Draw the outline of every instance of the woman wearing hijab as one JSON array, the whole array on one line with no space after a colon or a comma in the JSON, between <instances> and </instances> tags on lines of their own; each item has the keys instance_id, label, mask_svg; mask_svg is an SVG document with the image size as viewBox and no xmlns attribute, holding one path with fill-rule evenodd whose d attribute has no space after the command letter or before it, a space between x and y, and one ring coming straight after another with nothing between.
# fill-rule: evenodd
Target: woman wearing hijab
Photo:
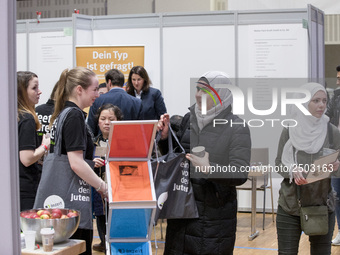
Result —
<instances>
[{"instance_id":1,"label":"woman wearing hijab","mask_svg":"<svg viewBox=\"0 0 340 255\"><path fill-rule=\"evenodd\" d=\"M244 123L241 119L232 113L232 93L226 88L214 89L217 84L231 84L227 75L223 72L213 71L203 74L197 83L196 104L190 107L190 112L184 116L177 135L181 144L187 152L186 158L191 162L192 173L196 168L203 169L201 173L190 176L199 215L198 219L167 219L167 226L165 250L164 254L190 254L195 255L199 254L220 255L233 254L235 240L237 205L236 190L235 186L243 184L247 178L247 173L240 173L240 167L249 165L251 145L249 128L245 125L230 125L231 122ZM169 114L161 115L158 127L162 132L162 140L167 137L169 118ZM229 167L235 170L218 174L203 170L219 166ZM205 155L201 158L189 152L195 146L205 146ZM213 126L213 119L227 119L229 124ZM222 103L215 104L209 94L214 95L215 102L220 102L214 91L215 89L220 98ZM206 114L201 112L206 108ZM207 98L205 106L204 98ZM202 97L205 93L206 97Z\"/></svg>"},{"instance_id":2,"label":"woman wearing hijab","mask_svg":"<svg viewBox=\"0 0 340 255\"><path fill-rule=\"evenodd\" d=\"M311 115L306 115L294 105L289 108L288 112L290 119L294 119L296 124L283 130L280 138L277 157L275 162L277 166L285 166L289 171L279 173L284 177L280 187L279 196L277 216L277 230L279 254L298 254L299 243L301 234L300 217L300 207L298 203L300 197L301 206L328 206L329 218L328 216L329 232L325 235L309 236L310 245L311 249L310 254L323 254L321 255L331 254L331 240L335 223L334 206L334 197L331 185L331 179L327 178L309 184L305 177L305 170L310 169L311 164L322 154L324 148L330 148L336 150L340 148L340 134L337 128L329 123L329 119L325 114L327 103L327 96L325 88L321 85L316 83L308 83L302 86L303 89L310 91L311 97L310 101L303 105ZM327 166L329 169L333 169L334 174L338 174L339 160Z\"/></svg>"}]
</instances>

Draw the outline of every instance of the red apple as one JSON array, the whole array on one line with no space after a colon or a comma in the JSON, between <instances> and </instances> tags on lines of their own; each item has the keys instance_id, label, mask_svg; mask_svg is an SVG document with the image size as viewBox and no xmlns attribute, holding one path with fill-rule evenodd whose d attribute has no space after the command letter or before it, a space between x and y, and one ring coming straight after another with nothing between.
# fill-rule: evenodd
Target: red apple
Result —
<instances>
[{"instance_id":1,"label":"red apple","mask_svg":"<svg viewBox=\"0 0 340 255\"><path fill-rule=\"evenodd\" d=\"M63 219L70 218L66 215L63 215L62 214L61 219Z\"/></svg>"},{"instance_id":2,"label":"red apple","mask_svg":"<svg viewBox=\"0 0 340 255\"><path fill-rule=\"evenodd\" d=\"M69 217L74 217L78 216L78 214L73 212L70 212L66 215Z\"/></svg>"},{"instance_id":3,"label":"red apple","mask_svg":"<svg viewBox=\"0 0 340 255\"><path fill-rule=\"evenodd\" d=\"M39 218L40 217L36 214L38 213L32 213L30 216L30 218L35 219L35 218Z\"/></svg>"},{"instance_id":4,"label":"red apple","mask_svg":"<svg viewBox=\"0 0 340 255\"><path fill-rule=\"evenodd\" d=\"M26 217L30 215L30 213L28 212L21 212L20 215L21 217L28 218Z\"/></svg>"},{"instance_id":5,"label":"red apple","mask_svg":"<svg viewBox=\"0 0 340 255\"><path fill-rule=\"evenodd\" d=\"M40 219L50 219L50 216L46 214L42 214L40 217Z\"/></svg>"},{"instance_id":6,"label":"red apple","mask_svg":"<svg viewBox=\"0 0 340 255\"><path fill-rule=\"evenodd\" d=\"M50 216L51 214L48 210L44 210L41 214L42 215L46 215Z\"/></svg>"},{"instance_id":7,"label":"red apple","mask_svg":"<svg viewBox=\"0 0 340 255\"><path fill-rule=\"evenodd\" d=\"M57 213L61 215L62 215L62 213L61 209L57 208L55 208L51 210L51 213Z\"/></svg>"},{"instance_id":8,"label":"red apple","mask_svg":"<svg viewBox=\"0 0 340 255\"><path fill-rule=\"evenodd\" d=\"M52 219L61 218L62 214L57 213L53 212L52 211L51 217Z\"/></svg>"}]
</instances>

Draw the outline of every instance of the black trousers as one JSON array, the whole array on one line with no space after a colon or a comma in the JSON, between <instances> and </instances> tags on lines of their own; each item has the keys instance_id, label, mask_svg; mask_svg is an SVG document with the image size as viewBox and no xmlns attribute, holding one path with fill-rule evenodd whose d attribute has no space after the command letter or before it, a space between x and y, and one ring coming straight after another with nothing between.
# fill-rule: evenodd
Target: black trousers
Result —
<instances>
[{"instance_id":1,"label":"black trousers","mask_svg":"<svg viewBox=\"0 0 340 255\"><path fill-rule=\"evenodd\" d=\"M276 222L277 230L278 243L278 247L279 255L294 255L298 254L299 244L300 239L302 231L300 224L300 217L288 214L279 206L278 206ZM329 227L329 232L325 235L309 236L310 246L310 255L326 255L331 254L331 243L335 222L335 212L329 214L329 219L328 223Z\"/></svg>"},{"instance_id":2,"label":"black trousers","mask_svg":"<svg viewBox=\"0 0 340 255\"><path fill-rule=\"evenodd\" d=\"M85 240L86 244L86 251L80 254L83 255L92 255L92 248L93 234L93 230L87 229L80 229L78 228L76 232L70 237L70 239L74 239Z\"/></svg>"},{"instance_id":3,"label":"black trousers","mask_svg":"<svg viewBox=\"0 0 340 255\"><path fill-rule=\"evenodd\" d=\"M96 216L96 220L98 233L101 241L101 244L105 245L105 241L106 227L106 216L104 215L99 215L101 216Z\"/></svg>"}]
</instances>

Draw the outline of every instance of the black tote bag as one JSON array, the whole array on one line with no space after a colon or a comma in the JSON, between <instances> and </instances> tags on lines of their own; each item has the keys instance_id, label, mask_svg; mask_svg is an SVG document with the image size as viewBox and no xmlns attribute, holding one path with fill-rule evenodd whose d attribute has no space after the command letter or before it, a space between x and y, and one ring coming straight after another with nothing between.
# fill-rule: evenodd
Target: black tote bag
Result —
<instances>
[{"instance_id":1,"label":"black tote bag","mask_svg":"<svg viewBox=\"0 0 340 255\"><path fill-rule=\"evenodd\" d=\"M154 176L154 182L157 201L157 206L155 218L155 222L159 219L171 219L194 218L198 218L198 213L196 204L190 179L190 166L189 162L185 157L185 152L169 124L168 146L169 146L168 154L165 155L153 160L152 164L152 168ZM176 140L182 151L181 153L175 153L173 148L172 137Z\"/></svg>"},{"instance_id":2,"label":"black tote bag","mask_svg":"<svg viewBox=\"0 0 340 255\"><path fill-rule=\"evenodd\" d=\"M80 211L80 220L79 229L92 229L92 219L91 196L91 187L72 170L67 155L61 154L62 134L62 127L68 113L73 109L78 109L74 107L70 107L63 110L60 114L57 119L56 142L53 153L48 154L44 161L41 179L39 184L34 206L34 208L67 208ZM92 169L94 165L92 161L86 160Z\"/></svg>"}]
</instances>

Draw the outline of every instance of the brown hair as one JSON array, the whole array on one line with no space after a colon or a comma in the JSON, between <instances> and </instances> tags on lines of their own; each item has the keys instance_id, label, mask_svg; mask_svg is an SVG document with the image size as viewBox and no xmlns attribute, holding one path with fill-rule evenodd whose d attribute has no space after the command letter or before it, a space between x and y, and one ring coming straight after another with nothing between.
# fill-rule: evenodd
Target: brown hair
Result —
<instances>
[{"instance_id":1,"label":"brown hair","mask_svg":"<svg viewBox=\"0 0 340 255\"><path fill-rule=\"evenodd\" d=\"M56 118L65 107L65 103L69 98L73 91L76 86L80 85L83 89L87 89L91 84L91 78L97 75L89 69L82 67L77 67L70 70L66 69L62 72L59 79L57 88L55 92L55 108L51 118L50 125L51 126Z\"/></svg>"},{"instance_id":2,"label":"brown hair","mask_svg":"<svg viewBox=\"0 0 340 255\"><path fill-rule=\"evenodd\" d=\"M28 97L27 90L30 81L34 78L38 78L38 77L35 73L28 71L18 71L17 74L17 95L18 119L19 121L19 116L25 113L30 113L34 118L36 126L37 131L40 127L40 123L36 114L34 106L32 106L31 102L30 102Z\"/></svg>"},{"instance_id":3,"label":"brown hair","mask_svg":"<svg viewBox=\"0 0 340 255\"><path fill-rule=\"evenodd\" d=\"M134 66L131 70L128 78L126 90L129 95L135 96L134 88L132 82L132 75L135 74L139 75L140 77L144 79L144 83L142 89L143 92L147 92L148 91L150 86L152 83L150 79L146 70L141 66Z\"/></svg>"}]
</instances>

